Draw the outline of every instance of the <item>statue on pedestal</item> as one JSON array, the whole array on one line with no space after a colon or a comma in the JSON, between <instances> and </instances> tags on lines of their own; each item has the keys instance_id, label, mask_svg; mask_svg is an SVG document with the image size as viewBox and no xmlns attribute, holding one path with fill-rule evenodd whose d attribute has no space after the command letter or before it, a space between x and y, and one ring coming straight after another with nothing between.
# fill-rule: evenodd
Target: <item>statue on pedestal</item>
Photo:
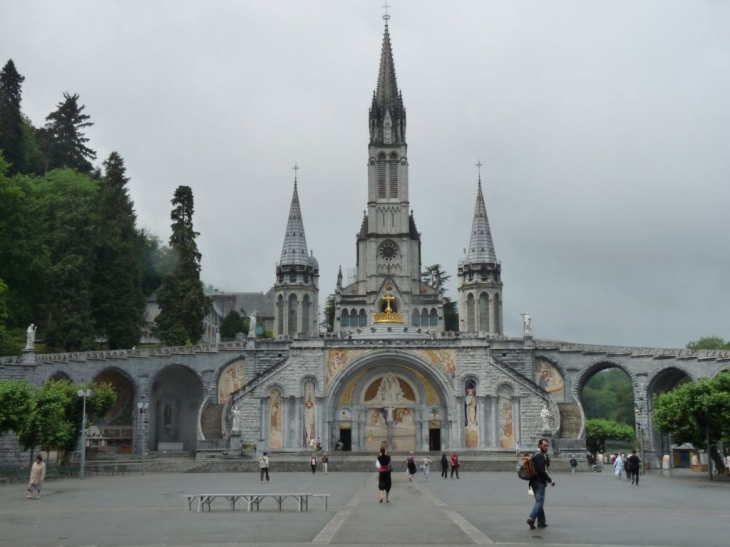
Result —
<instances>
[{"instance_id":1,"label":"statue on pedestal","mask_svg":"<svg viewBox=\"0 0 730 547\"><path fill-rule=\"evenodd\" d=\"M256 339L256 334L257 318L256 316L257 310L255 310L249 315L250 319L248 337L252 339Z\"/></svg>"},{"instance_id":2,"label":"statue on pedestal","mask_svg":"<svg viewBox=\"0 0 730 547\"><path fill-rule=\"evenodd\" d=\"M36 349L34 347L35 339L35 335L37 328L33 323L27 328L27 343L25 349L30 350Z\"/></svg>"},{"instance_id":3,"label":"statue on pedestal","mask_svg":"<svg viewBox=\"0 0 730 547\"><path fill-rule=\"evenodd\" d=\"M234 406L231 408L231 413L233 417L232 422L232 432L240 432L241 424L240 422L242 414L241 410Z\"/></svg>"},{"instance_id":4,"label":"statue on pedestal","mask_svg":"<svg viewBox=\"0 0 730 547\"><path fill-rule=\"evenodd\" d=\"M522 314L523 319L524 333L525 337L532 336L531 325L531 318L528 312Z\"/></svg>"},{"instance_id":5,"label":"statue on pedestal","mask_svg":"<svg viewBox=\"0 0 730 547\"><path fill-rule=\"evenodd\" d=\"M546 403L540 413L540 417L542 422L542 427L544 431L550 431L550 419L552 416Z\"/></svg>"}]
</instances>

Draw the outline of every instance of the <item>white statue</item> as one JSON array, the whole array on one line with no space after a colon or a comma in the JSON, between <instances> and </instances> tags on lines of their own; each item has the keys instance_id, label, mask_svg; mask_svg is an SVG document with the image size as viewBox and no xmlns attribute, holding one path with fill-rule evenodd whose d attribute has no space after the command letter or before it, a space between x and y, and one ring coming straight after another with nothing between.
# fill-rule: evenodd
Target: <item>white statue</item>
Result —
<instances>
[{"instance_id":1,"label":"white statue","mask_svg":"<svg viewBox=\"0 0 730 547\"><path fill-rule=\"evenodd\" d=\"M543 431L550 431L550 422L551 414L546 403L540 413L540 417L542 421Z\"/></svg>"},{"instance_id":2,"label":"white statue","mask_svg":"<svg viewBox=\"0 0 730 547\"><path fill-rule=\"evenodd\" d=\"M524 314L522 314L523 319L524 331L525 336L529 336L532 334L531 327L531 318L528 312Z\"/></svg>"},{"instance_id":3,"label":"white statue","mask_svg":"<svg viewBox=\"0 0 730 547\"><path fill-rule=\"evenodd\" d=\"M242 411L235 406L232 406L231 412L233 416L232 425L232 432L240 432L241 426L241 421Z\"/></svg>"},{"instance_id":4,"label":"white statue","mask_svg":"<svg viewBox=\"0 0 730 547\"><path fill-rule=\"evenodd\" d=\"M467 426L476 426L476 398L474 394L474 389L469 388L466 398L466 406L467 422Z\"/></svg>"},{"instance_id":5,"label":"white statue","mask_svg":"<svg viewBox=\"0 0 730 547\"><path fill-rule=\"evenodd\" d=\"M256 316L257 310L254 310L250 315L249 333L248 334L249 338L253 338L254 339L256 338L256 334L257 318Z\"/></svg>"},{"instance_id":6,"label":"white statue","mask_svg":"<svg viewBox=\"0 0 730 547\"><path fill-rule=\"evenodd\" d=\"M27 340L26 349L34 349L35 335L37 328L33 323L27 328Z\"/></svg>"}]
</instances>

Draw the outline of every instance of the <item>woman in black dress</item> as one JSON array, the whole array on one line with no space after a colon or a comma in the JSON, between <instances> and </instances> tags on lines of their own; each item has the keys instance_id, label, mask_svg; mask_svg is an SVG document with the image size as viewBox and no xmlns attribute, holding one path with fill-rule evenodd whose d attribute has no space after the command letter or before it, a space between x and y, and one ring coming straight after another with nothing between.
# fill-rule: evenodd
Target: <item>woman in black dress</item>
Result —
<instances>
[{"instance_id":1,"label":"woman in black dress","mask_svg":"<svg viewBox=\"0 0 730 547\"><path fill-rule=\"evenodd\" d=\"M391 457L386 454L386 448L380 448L380 454L377 458L379 465L379 475L378 486L380 493L380 503L382 503L385 494L385 501L389 502L388 498L392 483L391 480Z\"/></svg>"},{"instance_id":2,"label":"woman in black dress","mask_svg":"<svg viewBox=\"0 0 730 547\"><path fill-rule=\"evenodd\" d=\"M447 457L445 453L442 455L441 462L441 472L442 470L441 476L444 478L448 478L448 467L449 465Z\"/></svg>"}]
</instances>

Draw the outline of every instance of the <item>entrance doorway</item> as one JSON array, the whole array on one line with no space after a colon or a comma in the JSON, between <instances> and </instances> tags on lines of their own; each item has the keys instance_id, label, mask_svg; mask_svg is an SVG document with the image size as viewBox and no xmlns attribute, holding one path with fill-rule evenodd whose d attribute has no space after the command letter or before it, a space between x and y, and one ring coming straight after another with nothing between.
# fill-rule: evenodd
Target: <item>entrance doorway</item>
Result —
<instances>
[{"instance_id":1,"label":"entrance doorway","mask_svg":"<svg viewBox=\"0 0 730 547\"><path fill-rule=\"evenodd\" d=\"M351 429L340 429L340 440L343 444L343 451L351 451L352 444L352 440Z\"/></svg>"},{"instance_id":2,"label":"entrance doorway","mask_svg":"<svg viewBox=\"0 0 730 547\"><path fill-rule=\"evenodd\" d=\"M441 437L441 432L440 428L436 429L430 428L429 431L429 451L441 451L441 442L440 435Z\"/></svg>"}]
</instances>

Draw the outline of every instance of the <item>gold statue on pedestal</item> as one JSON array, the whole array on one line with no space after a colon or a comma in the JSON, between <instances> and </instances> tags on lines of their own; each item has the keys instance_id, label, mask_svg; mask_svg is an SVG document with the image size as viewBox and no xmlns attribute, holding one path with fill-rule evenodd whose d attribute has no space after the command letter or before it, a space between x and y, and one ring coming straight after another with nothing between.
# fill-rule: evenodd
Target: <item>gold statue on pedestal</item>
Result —
<instances>
[{"instance_id":1,"label":"gold statue on pedestal","mask_svg":"<svg viewBox=\"0 0 730 547\"><path fill-rule=\"evenodd\" d=\"M391 302L396 299L389 291L380 299L386 302L386 308L384 312L376 313L374 315L374 323L403 323L403 313L395 312L391 306Z\"/></svg>"}]
</instances>

